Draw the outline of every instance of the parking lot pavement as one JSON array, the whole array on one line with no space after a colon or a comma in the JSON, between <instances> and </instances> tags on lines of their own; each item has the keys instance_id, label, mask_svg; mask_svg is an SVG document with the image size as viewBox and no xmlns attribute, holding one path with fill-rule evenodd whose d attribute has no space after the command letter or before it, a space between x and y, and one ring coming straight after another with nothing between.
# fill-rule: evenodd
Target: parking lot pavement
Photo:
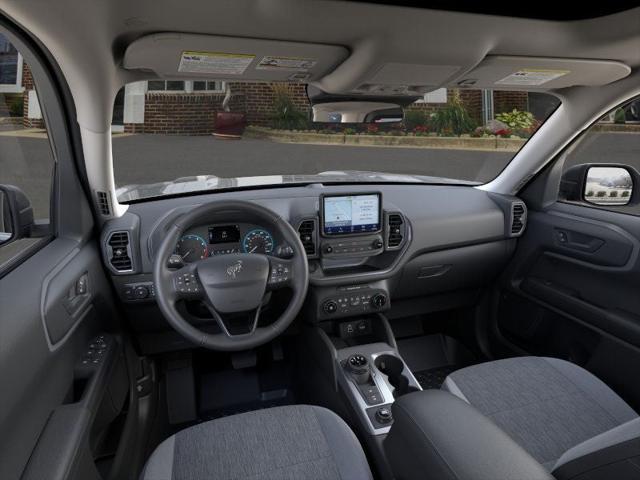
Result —
<instances>
[{"instance_id":1,"label":"parking lot pavement","mask_svg":"<svg viewBox=\"0 0 640 480\"><path fill-rule=\"evenodd\" d=\"M208 136L173 136L138 135L114 138L113 146L114 166L117 184L122 185L129 183L148 183L173 179L183 176L210 174L222 177L231 177L288 174L315 174L323 171L352 170L380 171L441 176L472 180L489 180L502 169L513 155L512 153L484 151L427 149L421 148L367 147L334 145L290 144L251 139L233 140L223 140Z\"/></svg>"},{"instance_id":2,"label":"parking lot pavement","mask_svg":"<svg viewBox=\"0 0 640 480\"><path fill-rule=\"evenodd\" d=\"M273 174L313 174L323 171L348 170L390 171L400 173L414 173L487 182L500 172L512 157L513 153L484 151L296 144L283 144L260 140L219 140L209 136L198 137L149 135L114 136L113 151L116 183L120 185L163 181L185 176L208 174L224 177L268 175ZM5 136L0 136L0 183L14 184L23 188L31 200L39 217L47 214L49 200L49 172L53 164L47 140L43 138ZM593 134L587 146L569 159L573 163L615 162L633 166L640 170L639 139L638 134L612 133Z\"/></svg>"}]
</instances>

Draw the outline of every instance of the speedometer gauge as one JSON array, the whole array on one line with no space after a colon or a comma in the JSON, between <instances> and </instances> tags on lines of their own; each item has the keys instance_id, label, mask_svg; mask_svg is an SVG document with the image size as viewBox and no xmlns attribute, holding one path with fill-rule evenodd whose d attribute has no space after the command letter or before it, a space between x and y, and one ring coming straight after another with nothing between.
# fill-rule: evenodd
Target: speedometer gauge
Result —
<instances>
[{"instance_id":1,"label":"speedometer gauge","mask_svg":"<svg viewBox=\"0 0 640 480\"><path fill-rule=\"evenodd\" d=\"M252 253L269 254L273 252L274 248L274 239L269 231L262 229L255 229L248 232L244 237L242 246L245 253Z\"/></svg>"},{"instance_id":2,"label":"speedometer gauge","mask_svg":"<svg viewBox=\"0 0 640 480\"><path fill-rule=\"evenodd\" d=\"M183 262L189 263L206 258L207 254L207 243L200 235L188 234L182 237L178 242L176 248L175 253L181 257Z\"/></svg>"}]
</instances>

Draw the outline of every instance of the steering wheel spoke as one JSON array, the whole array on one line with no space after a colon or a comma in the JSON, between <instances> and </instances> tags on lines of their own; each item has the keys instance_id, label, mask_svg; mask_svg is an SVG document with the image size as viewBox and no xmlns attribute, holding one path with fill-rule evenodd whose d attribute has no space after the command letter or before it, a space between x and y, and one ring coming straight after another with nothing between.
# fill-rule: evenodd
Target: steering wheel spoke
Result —
<instances>
[{"instance_id":1,"label":"steering wheel spoke","mask_svg":"<svg viewBox=\"0 0 640 480\"><path fill-rule=\"evenodd\" d=\"M241 337L252 334L256 331L261 311L261 305L250 311L240 314L240 316L245 315L247 328L246 331L242 331L239 333L233 333L234 327L231 326L231 320L228 316L217 311L213 305L209 302L205 301L204 303L218 325L223 334L230 338ZM238 318L238 313L234 315Z\"/></svg>"},{"instance_id":2,"label":"steering wheel spoke","mask_svg":"<svg viewBox=\"0 0 640 480\"><path fill-rule=\"evenodd\" d=\"M272 291L292 286L294 280L293 275L294 268L293 267L293 261L289 259L285 259L269 256L270 269L267 284L267 291Z\"/></svg>"}]
</instances>

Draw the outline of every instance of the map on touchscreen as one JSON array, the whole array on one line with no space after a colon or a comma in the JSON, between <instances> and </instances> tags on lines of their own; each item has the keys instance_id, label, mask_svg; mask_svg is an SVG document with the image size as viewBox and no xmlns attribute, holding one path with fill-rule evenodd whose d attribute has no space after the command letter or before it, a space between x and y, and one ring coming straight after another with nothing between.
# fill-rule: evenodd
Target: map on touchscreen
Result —
<instances>
[{"instance_id":1,"label":"map on touchscreen","mask_svg":"<svg viewBox=\"0 0 640 480\"><path fill-rule=\"evenodd\" d=\"M380 230L380 198L378 194L367 194L365 195L339 196L331 196L323 198L323 207L324 215L323 232L328 235L341 234L374 232Z\"/></svg>"}]
</instances>

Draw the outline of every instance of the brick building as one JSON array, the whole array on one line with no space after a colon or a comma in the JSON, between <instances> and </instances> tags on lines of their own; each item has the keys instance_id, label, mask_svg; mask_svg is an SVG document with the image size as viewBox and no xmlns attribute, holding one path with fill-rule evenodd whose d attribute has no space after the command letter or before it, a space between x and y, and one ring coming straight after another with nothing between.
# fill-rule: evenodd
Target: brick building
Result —
<instances>
[{"instance_id":1,"label":"brick building","mask_svg":"<svg viewBox=\"0 0 640 480\"><path fill-rule=\"evenodd\" d=\"M114 109L114 130L132 133L207 135L213 131L216 113L222 110L226 84L218 81L150 81L128 84L117 96ZM525 92L466 90L459 90L460 97L471 117L479 124L483 124L495 114L516 109L533 111L537 117L543 117L544 111L536 112L536 96ZM248 125L268 126L272 115L275 93L272 84L244 82L228 82L232 95L230 111L246 113ZM29 67L20 60L18 81L5 95L22 96L23 104L22 123L25 128L43 128L43 120ZM434 112L443 107L452 91L441 89L426 95L424 100L416 102L409 108ZM310 111L304 84L292 83L286 86L297 109L305 113Z\"/></svg>"},{"instance_id":2,"label":"brick building","mask_svg":"<svg viewBox=\"0 0 640 480\"><path fill-rule=\"evenodd\" d=\"M225 86L224 82L186 81L152 81L139 82L127 85L116 101L116 111L120 110L117 102L121 102L122 114L114 116L114 124L119 125L121 130L132 133L184 134L191 135L210 134L213 130L216 113L222 109L222 104L225 94ZM270 83L228 82L232 95L230 110L247 114L247 124L268 126L273 113L274 89ZM515 109L522 110L529 110L529 95L525 92L490 92L491 98L482 90L460 90L461 99L472 117L479 125L496 113ZM445 105L451 92L444 89L426 95L424 100L416 103L411 108L433 112ZM287 87L294 104L303 112L310 111L304 84L290 83ZM488 102L492 104L490 115L487 118Z\"/></svg>"}]
</instances>

